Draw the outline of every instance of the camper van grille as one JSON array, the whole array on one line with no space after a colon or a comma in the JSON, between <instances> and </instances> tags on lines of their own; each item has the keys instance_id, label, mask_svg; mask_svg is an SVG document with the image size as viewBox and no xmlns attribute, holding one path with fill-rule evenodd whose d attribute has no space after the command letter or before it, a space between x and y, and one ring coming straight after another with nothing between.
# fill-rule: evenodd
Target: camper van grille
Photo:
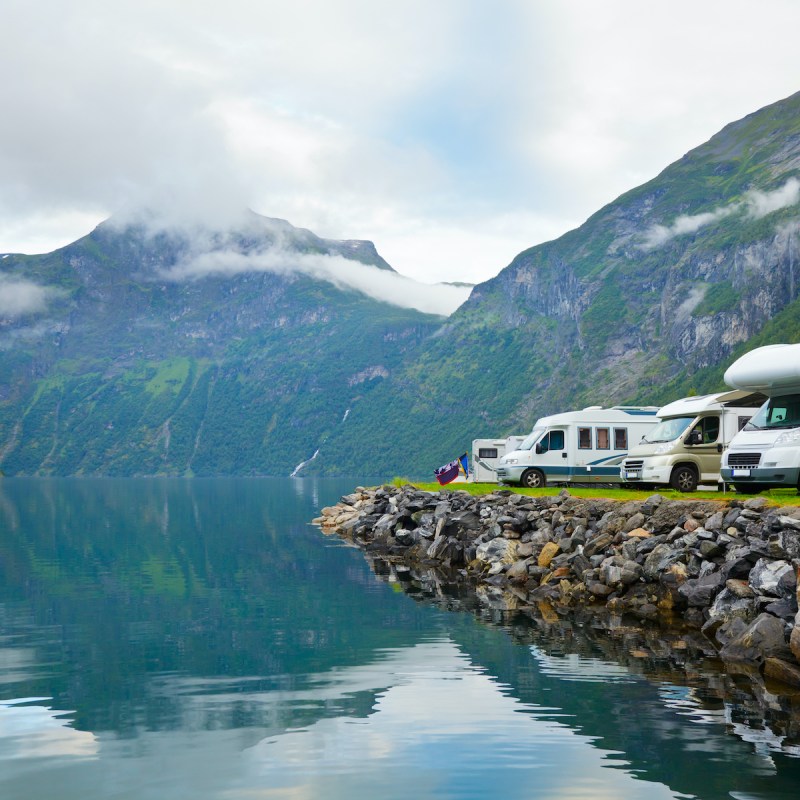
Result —
<instances>
[{"instance_id":1,"label":"camper van grille","mask_svg":"<svg viewBox=\"0 0 800 800\"><path fill-rule=\"evenodd\" d=\"M761 455L760 453L747 453L742 452L738 453L730 453L728 456L728 467L756 467L759 463Z\"/></svg>"},{"instance_id":2,"label":"camper van grille","mask_svg":"<svg viewBox=\"0 0 800 800\"><path fill-rule=\"evenodd\" d=\"M626 460L623 465L624 470L641 471L643 466L643 460Z\"/></svg>"}]
</instances>

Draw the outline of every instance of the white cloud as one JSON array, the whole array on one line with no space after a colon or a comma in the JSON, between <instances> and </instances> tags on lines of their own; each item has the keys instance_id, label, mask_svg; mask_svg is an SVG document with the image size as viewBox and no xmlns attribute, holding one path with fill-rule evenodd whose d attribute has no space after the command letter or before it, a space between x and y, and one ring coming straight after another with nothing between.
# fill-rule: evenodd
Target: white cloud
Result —
<instances>
[{"instance_id":1,"label":"white cloud","mask_svg":"<svg viewBox=\"0 0 800 800\"><path fill-rule=\"evenodd\" d=\"M47 307L48 302L53 293L52 290L27 280L9 277L0 275L0 318L13 319L23 316L43 312Z\"/></svg>"},{"instance_id":2,"label":"white cloud","mask_svg":"<svg viewBox=\"0 0 800 800\"><path fill-rule=\"evenodd\" d=\"M756 10L745 0L676 1L667 6L628 0L508 0L492 8L478 0L374 4L365 0L300 0L291 4L198 0L88 0L6 1L0 33L0 71L15 78L0 83L0 175L0 251L42 251L82 235L103 218L149 206L177 221L193 218L217 221L246 207L284 218L329 238L371 238L403 272L423 279L484 279L498 272L517 251L573 228L601 205L652 175L728 122L796 91L794 33L800 20L800 7L791 0L775 0ZM408 232L423 234L423 245L407 241Z\"/></svg>"},{"instance_id":3,"label":"white cloud","mask_svg":"<svg viewBox=\"0 0 800 800\"><path fill-rule=\"evenodd\" d=\"M800 181L793 177L788 179L784 185L772 191L763 192L755 189L750 190L745 193L742 200L733 202L725 206L720 206L709 212L705 212L695 215L681 215L669 226L658 224L650 226L643 235L641 248L648 250L661 246L674 237L695 232L702 228L734 214L743 212L751 218L758 219L776 211L795 205L800 201Z\"/></svg>"},{"instance_id":4,"label":"white cloud","mask_svg":"<svg viewBox=\"0 0 800 800\"><path fill-rule=\"evenodd\" d=\"M394 272L384 270L339 256L312 254L299 254L277 247L253 253L243 253L230 249L211 250L195 254L160 274L162 278L174 281L198 280L211 276L230 276L251 272L268 272L284 275L301 274L330 283L342 289L356 290L374 299L401 307L412 308L431 314L449 315L468 298L471 289L466 287L423 284Z\"/></svg>"},{"instance_id":5,"label":"white cloud","mask_svg":"<svg viewBox=\"0 0 800 800\"><path fill-rule=\"evenodd\" d=\"M696 232L703 227L731 215L740 208L740 204L736 203L726 207L718 208L710 212L705 212L695 215L681 215L669 226L657 224L650 227L643 236L642 248L648 250L661 246L674 237Z\"/></svg>"},{"instance_id":6,"label":"white cloud","mask_svg":"<svg viewBox=\"0 0 800 800\"><path fill-rule=\"evenodd\" d=\"M754 218L760 218L774 212L797 204L800 199L800 182L795 178L790 178L783 186L771 192L763 192L756 190L749 191L745 197L748 215Z\"/></svg>"}]
</instances>

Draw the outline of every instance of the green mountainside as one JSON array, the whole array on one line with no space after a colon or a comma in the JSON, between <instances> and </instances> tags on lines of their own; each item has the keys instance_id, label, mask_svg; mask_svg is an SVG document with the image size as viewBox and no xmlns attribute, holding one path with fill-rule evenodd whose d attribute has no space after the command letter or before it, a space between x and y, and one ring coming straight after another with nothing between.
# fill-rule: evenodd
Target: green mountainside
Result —
<instances>
[{"instance_id":1,"label":"green mountainside","mask_svg":"<svg viewBox=\"0 0 800 800\"><path fill-rule=\"evenodd\" d=\"M361 398L369 395L375 382L395 369L404 355L440 326L443 318L393 306L290 269L306 255L337 256L390 271L369 242L332 242L278 221L252 216L244 230L201 247L241 257L279 252L288 269L167 281L164 276L191 259L193 244L182 235L149 234L136 226L120 229L106 223L72 245L45 256L7 256L0 261L4 283L22 279L51 289L47 313L0 321L0 464L5 474L208 475L235 474L290 474L300 461L309 459Z\"/></svg>"},{"instance_id":2,"label":"green mountainside","mask_svg":"<svg viewBox=\"0 0 800 800\"><path fill-rule=\"evenodd\" d=\"M255 215L233 234L154 234L141 227L104 224L76 243L45 256L8 255L0 258L0 293L20 280L48 288L46 308L0 318L0 468L7 474L211 475L228 474L289 474L305 460L301 474L430 476L432 469L466 451L473 438L527 432L541 415L590 405L622 403L660 404L687 394L722 389L722 372L739 353L763 343L800 341L797 252L800 224L800 100L800 93L731 124L647 183L622 195L565 236L522 252L494 278L474 288L468 302L447 319L379 302L300 267L308 258L332 258L340 266L355 262L391 271L369 242L337 242Z\"/></svg>"},{"instance_id":3,"label":"green mountainside","mask_svg":"<svg viewBox=\"0 0 800 800\"><path fill-rule=\"evenodd\" d=\"M646 183L598 211L580 227L557 239L522 252L495 278L475 288L469 300L404 365L353 411L346 437L361 442L360 463L382 465L391 473L424 474L468 449L473 438L529 432L538 416L591 405L628 403L659 404L693 393L723 389L722 373L737 355L764 343L800 341L798 234L800 225L800 93L731 124ZM335 434L321 454L315 469L348 473L360 462L348 457ZM388 430L380 418L404 421Z\"/></svg>"}]
</instances>

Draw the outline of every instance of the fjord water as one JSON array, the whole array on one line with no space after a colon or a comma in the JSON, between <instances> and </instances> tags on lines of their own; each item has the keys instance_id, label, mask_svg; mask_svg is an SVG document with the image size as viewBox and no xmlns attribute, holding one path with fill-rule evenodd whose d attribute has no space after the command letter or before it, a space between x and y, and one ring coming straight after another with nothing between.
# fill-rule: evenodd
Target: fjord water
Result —
<instances>
[{"instance_id":1,"label":"fjord water","mask_svg":"<svg viewBox=\"0 0 800 800\"><path fill-rule=\"evenodd\" d=\"M634 798L797 798L800 764L772 733L732 724L729 707L713 708L689 687L637 675L596 655L546 652L468 614L420 602L373 574L361 552L319 532L308 521L356 485L353 480L249 479L181 480L0 480L0 798L225 798Z\"/></svg>"}]
</instances>

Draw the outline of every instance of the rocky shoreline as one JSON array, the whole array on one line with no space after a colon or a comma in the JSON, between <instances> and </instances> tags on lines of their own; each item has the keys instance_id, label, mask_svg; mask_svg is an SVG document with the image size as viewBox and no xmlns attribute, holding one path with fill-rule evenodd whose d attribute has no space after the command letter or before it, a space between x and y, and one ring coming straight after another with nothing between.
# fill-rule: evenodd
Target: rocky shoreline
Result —
<instances>
[{"instance_id":1,"label":"rocky shoreline","mask_svg":"<svg viewBox=\"0 0 800 800\"><path fill-rule=\"evenodd\" d=\"M669 500L656 494L640 502L577 498L564 491L556 496L532 497L501 490L476 498L463 491L424 492L410 485L358 488L314 521L326 532L338 534L362 548L377 572L389 573L416 592L432 591L443 599L472 596L477 608L524 614L545 623L591 618L595 628L660 631L661 650L686 649L686 631L698 658L719 660L726 673L749 676L752 683L771 688L761 693L767 706L780 696L788 703L794 733L800 733L800 616L798 612L800 560L800 507L770 507L766 498L727 502ZM677 660L685 663L685 651Z\"/></svg>"}]
</instances>

